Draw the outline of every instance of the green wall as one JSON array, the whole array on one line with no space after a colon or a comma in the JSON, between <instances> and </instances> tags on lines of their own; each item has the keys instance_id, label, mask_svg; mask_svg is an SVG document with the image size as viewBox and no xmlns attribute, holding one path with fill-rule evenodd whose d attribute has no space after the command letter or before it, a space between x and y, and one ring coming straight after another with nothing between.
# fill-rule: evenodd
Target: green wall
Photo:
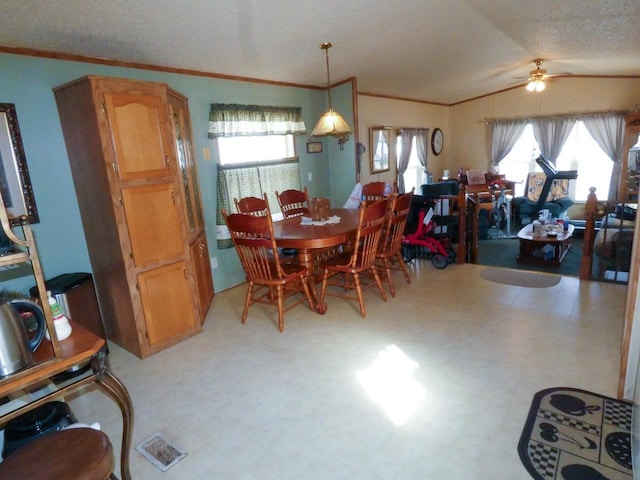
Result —
<instances>
[{"instance_id":1,"label":"green wall","mask_svg":"<svg viewBox=\"0 0 640 480\"><path fill-rule=\"evenodd\" d=\"M210 253L218 259L218 268L213 271L216 292L244 282L244 275L234 250L217 250L215 225L217 154L215 142L207 138L209 103L231 103L300 106L309 134L319 117L327 108L326 93L322 90L290 87L119 67L0 53L0 103L15 103L24 148L41 223L33 226L41 262L46 279L67 272L91 271L86 244L52 88L88 74L164 82L189 98L192 126ZM343 151L338 150L335 138L323 139L323 153L307 154L305 147L310 135L301 135L295 140L299 156L302 184L308 186L310 195L330 197L334 206L342 206L355 182L354 153L354 139L350 139ZM0 273L0 287L27 291L35 282L23 269L7 269ZM353 125L352 87L349 83L334 89L334 107ZM211 160L203 160L203 148L210 149ZM313 181L308 182L308 173L312 173Z\"/></svg>"}]
</instances>

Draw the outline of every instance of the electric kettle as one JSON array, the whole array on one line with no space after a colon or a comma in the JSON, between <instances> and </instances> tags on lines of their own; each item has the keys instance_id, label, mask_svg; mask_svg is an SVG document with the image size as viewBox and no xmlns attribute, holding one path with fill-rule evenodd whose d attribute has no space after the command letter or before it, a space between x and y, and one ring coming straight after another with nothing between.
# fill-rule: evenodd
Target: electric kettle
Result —
<instances>
[{"instance_id":1,"label":"electric kettle","mask_svg":"<svg viewBox=\"0 0 640 480\"><path fill-rule=\"evenodd\" d=\"M32 354L40 344L45 334L46 323L43 311L35 302L25 299L17 299L0 304L0 378L13 373L29 365L32 361ZM33 314L37 324L35 337L29 340L26 328L20 314L25 312Z\"/></svg>"}]
</instances>

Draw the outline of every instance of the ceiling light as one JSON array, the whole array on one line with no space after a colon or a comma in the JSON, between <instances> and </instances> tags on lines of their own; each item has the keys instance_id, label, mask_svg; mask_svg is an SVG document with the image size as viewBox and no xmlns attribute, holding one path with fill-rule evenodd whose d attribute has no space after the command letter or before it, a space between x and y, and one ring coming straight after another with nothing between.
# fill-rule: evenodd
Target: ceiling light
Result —
<instances>
[{"instance_id":1,"label":"ceiling light","mask_svg":"<svg viewBox=\"0 0 640 480\"><path fill-rule=\"evenodd\" d=\"M348 139L352 131L347 123L340 114L333 110L331 98L329 59L328 50L334 45L330 42L319 45L321 49L325 50L326 57L328 103L329 107L328 111L321 116L310 136L333 136L338 138L341 150L344 144Z\"/></svg>"},{"instance_id":2,"label":"ceiling light","mask_svg":"<svg viewBox=\"0 0 640 480\"><path fill-rule=\"evenodd\" d=\"M528 83L526 86L526 90L533 92L533 91L538 92L545 90L546 86L544 82L546 75L546 70L540 68L543 61L542 59L537 59L534 61L537 67L536 69L531 71Z\"/></svg>"}]
</instances>

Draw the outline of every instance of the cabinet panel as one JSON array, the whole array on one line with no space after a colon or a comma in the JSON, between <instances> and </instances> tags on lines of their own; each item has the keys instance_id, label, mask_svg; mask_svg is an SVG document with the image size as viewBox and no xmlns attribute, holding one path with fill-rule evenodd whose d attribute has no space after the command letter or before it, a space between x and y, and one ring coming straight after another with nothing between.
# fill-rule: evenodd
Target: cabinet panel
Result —
<instances>
[{"instance_id":1,"label":"cabinet panel","mask_svg":"<svg viewBox=\"0 0 640 480\"><path fill-rule=\"evenodd\" d=\"M163 133L166 116L166 107L161 96L123 93L104 93L105 105L112 136L119 176L122 181L165 176L169 173L171 163Z\"/></svg>"},{"instance_id":2,"label":"cabinet panel","mask_svg":"<svg viewBox=\"0 0 640 480\"><path fill-rule=\"evenodd\" d=\"M205 234L203 232L197 239L191 247L191 253L192 265L198 297L198 301L200 313L200 320L204 321L206 315L214 295L214 289L209 257L209 253Z\"/></svg>"},{"instance_id":3,"label":"cabinet panel","mask_svg":"<svg viewBox=\"0 0 640 480\"><path fill-rule=\"evenodd\" d=\"M630 202L634 203L638 202L638 195L640 176L640 164L637 163L640 159L640 114L635 113L627 116L624 121L626 123L621 165L619 193L619 200L623 202Z\"/></svg>"},{"instance_id":4,"label":"cabinet panel","mask_svg":"<svg viewBox=\"0 0 640 480\"><path fill-rule=\"evenodd\" d=\"M185 202L185 212L188 224L189 234L201 231L204 227L204 222L201 203L201 198L193 148L191 141L192 137L190 126L190 118L187 100L176 92L169 90L168 101L171 113L178 167L181 178Z\"/></svg>"},{"instance_id":5,"label":"cabinet panel","mask_svg":"<svg viewBox=\"0 0 640 480\"><path fill-rule=\"evenodd\" d=\"M172 264L142 273L138 275L138 281L149 343L151 347L188 331L196 325L191 287L185 261Z\"/></svg>"},{"instance_id":6,"label":"cabinet panel","mask_svg":"<svg viewBox=\"0 0 640 480\"><path fill-rule=\"evenodd\" d=\"M180 209L176 198L177 192L173 183L163 183L152 185L145 185L125 188L121 191L134 262L137 267L151 264L160 261L173 259L185 255L185 241Z\"/></svg>"}]
</instances>

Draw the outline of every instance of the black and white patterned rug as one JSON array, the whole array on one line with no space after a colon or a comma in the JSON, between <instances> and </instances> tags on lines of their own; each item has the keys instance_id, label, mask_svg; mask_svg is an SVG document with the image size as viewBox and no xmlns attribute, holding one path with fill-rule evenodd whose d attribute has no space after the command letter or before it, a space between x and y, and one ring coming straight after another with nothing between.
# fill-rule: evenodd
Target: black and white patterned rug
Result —
<instances>
[{"instance_id":1,"label":"black and white patterned rug","mask_svg":"<svg viewBox=\"0 0 640 480\"><path fill-rule=\"evenodd\" d=\"M578 389L563 387L546 389L535 394L518 446L519 455L525 467L535 480L632 480L631 435L632 404L627 402Z\"/></svg>"}]
</instances>

